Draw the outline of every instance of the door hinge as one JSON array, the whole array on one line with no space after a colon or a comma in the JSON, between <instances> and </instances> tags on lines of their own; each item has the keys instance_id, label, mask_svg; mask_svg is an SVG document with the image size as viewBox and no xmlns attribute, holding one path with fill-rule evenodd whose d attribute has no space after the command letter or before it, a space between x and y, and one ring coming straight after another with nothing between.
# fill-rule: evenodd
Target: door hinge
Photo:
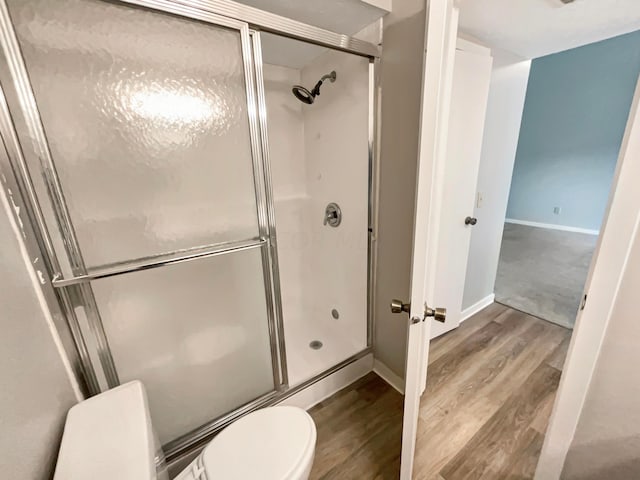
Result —
<instances>
[{"instance_id":1,"label":"door hinge","mask_svg":"<svg viewBox=\"0 0 640 480\"><path fill-rule=\"evenodd\" d=\"M580 307L580 311L584 310L586 305L587 298L587 294L584 294L584 295L581 302Z\"/></svg>"}]
</instances>

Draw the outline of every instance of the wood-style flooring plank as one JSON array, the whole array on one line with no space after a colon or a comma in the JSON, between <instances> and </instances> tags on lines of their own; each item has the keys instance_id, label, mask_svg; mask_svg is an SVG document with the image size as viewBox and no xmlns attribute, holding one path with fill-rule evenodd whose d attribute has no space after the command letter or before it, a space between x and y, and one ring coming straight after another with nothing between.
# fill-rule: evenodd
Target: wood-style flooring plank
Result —
<instances>
[{"instance_id":1,"label":"wood-style flooring plank","mask_svg":"<svg viewBox=\"0 0 640 480\"><path fill-rule=\"evenodd\" d=\"M517 452L517 448L546 399L554 395L560 378L560 371L545 364L541 364L509 398L445 467L440 474L447 480L454 480L489 478L503 478L511 466L511 459Z\"/></svg>"},{"instance_id":2,"label":"wood-style flooring plank","mask_svg":"<svg viewBox=\"0 0 640 480\"><path fill-rule=\"evenodd\" d=\"M548 356L563 339L555 326L530 317L529 328L517 335L513 335L495 354L483 359L478 369L461 383L455 378L448 380L453 388L433 393L428 388L422 398L420 410L421 424L416 448L415 467L415 478L432 479L465 445L491 417L507 399Z\"/></svg>"},{"instance_id":3,"label":"wood-style flooring plank","mask_svg":"<svg viewBox=\"0 0 640 480\"><path fill-rule=\"evenodd\" d=\"M525 315L514 311L505 313L508 318L506 322L502 324L492 321L466 338L454 348L429 363L427 371L427 390L433 394L443 388L447 388L451 379L463 375L468 376L485 359L490 356L510 339L512 335L517 335L527 329L530 321Z\"/></svg>"},{"instance_id":4,"label":"wood-style flooring plank","mask_svg":"<svg viewBox=\"0 0 640 480\"><path fill-rule=\"evenodd\" d=\"M394 474L390 474L385 478L394 478L399 470L400 446L403 406L403 397L375 374L370 373L351 386L346 388L311 409L310 413L316 423L318 435L314 464L310 479L360 479L365 471L367 477L372 479L381 474L385 474L397 464Z\"/></svg>"},{"instance_id":5,"label":"wood-style flooring plank","mask_svg":"<svg viewBox=\"0 0 640 480\"><path fill-rule=\"evenodd\" d=\"M567 334L563 340L563 341L553 353L546 361L548 365L559 370L562 370L567 353L570 342L571 336Z\"/></svg>"},{"instance_id":6,"label":"wood-style flooring plank","mask_svg":"<svg viewBox=\"0 0 640 480\"><path fill-rule=\"evenodd\" d=\"M543 441L570 335L566 329L498 304L493 304L465 322L457 329L432 341L429 361L427 389L421 401L415 461L414 478L422 480L454 480L470 478L507 479L519 480L532 478ZM319 433L311 479L343 479L386 480L397 479L399 474L403 397L376 375L371 373L311 409Z\"/></svg>"},{"instance_id":7,"label":"wood-style flooring plank","mask_svg":"<svg viewBox=\"0 0 640 480\"><path fill-rule=\"evenodd\" d=\"M456 329L446 334L440 336L434 339L430 342L429 357L429 363L433 363L436 360L443 354L450 351L475 332L500 316L510 308L497 303L493 303L463 323Z\"/></svg>"},{"instance_id":8,"label":"wood-style flooring plank","mask_svg":"<svg viewBox=\"0 0 640 480\"><path fill-rule=\"evenodd\" d=\"M532 429L528 429L520 439L514 453L511 457L508 467L506 468L504 477L508 480L520 480L533 478L544 440L544 435Z\"/></svg>"}]
</instances>

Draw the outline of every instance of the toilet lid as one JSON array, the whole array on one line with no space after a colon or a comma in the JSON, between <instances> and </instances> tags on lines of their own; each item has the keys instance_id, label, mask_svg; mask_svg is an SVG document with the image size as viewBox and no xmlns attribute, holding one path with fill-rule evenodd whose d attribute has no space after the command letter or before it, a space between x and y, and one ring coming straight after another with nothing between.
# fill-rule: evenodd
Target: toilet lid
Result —
<instances>
[{"instance_id":1,"label":"toilet lid","mask_svg":"<svg viewBox=\"0 0 640 480\"><path fill-rule=\"evenodd\" d=\"M307 412L299 408L286 406L277 406L259 410L248 415L233 423L213 439L203 452L202 460L207 477L212 480L222 479L227 480L240 479L244 480L258 478L265 480L282 480L299 478L312 461L315 448L316 436L315 424Z\"/></svg>"}]
</instances>

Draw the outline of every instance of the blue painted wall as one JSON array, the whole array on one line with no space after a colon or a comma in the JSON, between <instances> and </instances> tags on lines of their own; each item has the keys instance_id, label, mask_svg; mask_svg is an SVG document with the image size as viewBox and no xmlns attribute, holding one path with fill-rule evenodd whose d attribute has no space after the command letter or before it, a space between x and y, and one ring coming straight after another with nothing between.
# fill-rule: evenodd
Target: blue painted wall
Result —
<instances>
[{"instance_id":1,"label":"blue painted wall","mask_svg":"<svg viewBox=\"0 0 640 480\"><path fill-rule=\"evenodd\" d=\"M640 30L611 39L533 60L528 85L507 211L507 218L562 225L590 229L599 229L604 215L616 163L640 69ZM554 207L561 207L560 215L554 214Z\"/></svg>"}]
</instances>

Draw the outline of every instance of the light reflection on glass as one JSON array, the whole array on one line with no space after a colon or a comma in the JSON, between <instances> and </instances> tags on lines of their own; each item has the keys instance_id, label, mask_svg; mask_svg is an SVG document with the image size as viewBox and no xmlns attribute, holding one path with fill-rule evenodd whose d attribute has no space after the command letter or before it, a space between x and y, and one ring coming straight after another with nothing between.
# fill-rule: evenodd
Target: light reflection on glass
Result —
<instances>
[{"instance_id":1,"label":"light reflection on glass","mask_svg":"<svg viewBox=\"0 0 640 480\"><path fill-rule=\"evenodd\" d=\"M178 79L159 79L155 73L148 72L138 73L131 72L128 78L104 85L98 93L102 98L101 104L106 107L101 112L108 118L115 118L123 125L130 145L135 145L140 151L158 158L164 156L170 152L187 148L193 148L212 137L222 138L236 122L235 115L241 114L233 104L237 96L226 84L218 84L213 78L207 86L189 76ZM109 99L116 99L115 103L110 104Z\"/></svg>"},{"instance_id":2,"label":"light reflection on glass","mask_svg":"<svg viewBox=\"0 0 640 480\"><path fill-rule=\"evenodd\" d=\"M130 97L130 106L133 112L149 120L157 121L173 125L180 125L186 123L197 124L201 128L209 125L223 113L219 105L210 103L200 96L195 96L188 92L183 92L161 89L155 90L141 90L133 92Z\"/></svg>"}]
</instances>

